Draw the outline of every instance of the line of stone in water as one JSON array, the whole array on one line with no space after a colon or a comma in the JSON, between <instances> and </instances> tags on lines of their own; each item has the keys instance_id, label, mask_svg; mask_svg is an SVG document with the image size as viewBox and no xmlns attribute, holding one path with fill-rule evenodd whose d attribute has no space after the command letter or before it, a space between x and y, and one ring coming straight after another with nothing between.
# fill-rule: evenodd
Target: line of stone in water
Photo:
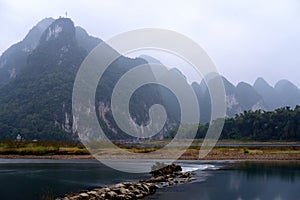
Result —
<instances>
[{"instance_id":1,"label":"line of stone in water","mask_svg":"<svg viewBox=\"0 0 300 200\"><path fill-rule=\"evenodd\" d=\"M196 179L190 176L193 175L189 172L182 172L182 168L178 165L173 164L151 172L152 176L149 179L141 180L137 183L133 182L124 182L113 185L109 187L97 188L90 191L83 191L79 193L75 194L68 194L64 197L55 198L57 200L117 200L129 200L140 199L146 196L154 194L158 188L173 186L173 185L187 183Z\"/></svg>"}]
</instances>

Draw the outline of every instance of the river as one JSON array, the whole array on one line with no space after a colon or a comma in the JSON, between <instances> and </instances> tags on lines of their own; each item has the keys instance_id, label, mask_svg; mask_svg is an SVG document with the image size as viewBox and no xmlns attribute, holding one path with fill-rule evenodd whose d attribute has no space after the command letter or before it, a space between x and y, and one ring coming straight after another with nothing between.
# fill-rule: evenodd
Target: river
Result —
<instances>
[{"instance_id":1,"label":"river","mask_svg":"<svg viewBox=\"0 0 300 200\"><path fill-rule=\"evenodd\" d=\"M187 184L166 188L159 189L156 194L145 199L161 199L165 200L172 199L182 199L186 200L190 199L201 200L227 199L242 200L248 199L259 200L267 199L268 200L295 200L300 199L300 163L294 163L281 162L273 163L269 162L265 163L244 162L240 163L224 162L186 161L178 162L183 166L183 170L196 172L197 181ZM0 200L26 200L41 199L44 194L51 194L55 196L62 196L66 193L75 192L85 189L90 189L101 186L110 185L124 181L137 181L150 176L147 174L134 174L117 171L107 167L95 160L58 160L36 159L0 159Z\"/></svg>"}]
</instances>

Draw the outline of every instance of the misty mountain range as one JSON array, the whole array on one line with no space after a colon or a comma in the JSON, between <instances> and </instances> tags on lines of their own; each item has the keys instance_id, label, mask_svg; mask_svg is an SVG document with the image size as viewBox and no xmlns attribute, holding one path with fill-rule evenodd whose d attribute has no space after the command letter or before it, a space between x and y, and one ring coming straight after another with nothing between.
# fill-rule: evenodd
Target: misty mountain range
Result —
<instances>
[{"instance_id":1,"label":"misty mountain range","mask_svg":"<svg viewBox=\"0 0 300 200\"><path fill-rule=\"evenodd\" d=\"M300 103L300 93L298 88L294 84L287 80L281 80L276 83L274 87L270 85L262 78L258 78L253 85L244 82L240 82L235 86L231 83L224 77L222 77L226 94L227 114L228 117L233 117L237 114L247 110L251 110L253 111L261 109L267 111L272 111L278 108L285 107L287 106L293 108ZM205 110L209 109L207 105L209 105L209 94L206 85L203 80L200 84L196 83L193 83L192 86L198 97L200 104L201 108ZM209 119L207 114L203 122L210 120Z\"/></svg>"},{"instance_id":2,"label":"misty mountain range","mask_svg":"<svg viewBox=\"0 0 300 200\"><path fill-rule=\"evenodd\" d=\"M90 36L82 27L75 27L73 22L68 18L60 18L56 20L51 18L45 18L32 28L23 40L13 45L3 53L0 59L0 138L14 139L18 133L27 139L50 140L65 140L76 139L76 130L73 122L72 107L72 93L73 85L77 71L84 59L92 49L98 45L103 40ZM275 110L276 108L288 106L293 107L300 103L300 91L294 84L287 80L279 80L273 88L262 78L258 78L253 85L241 82L235 86L222 76L225 88L227 108L227 116L232 117L246 110ZM110 99L114 86L122 75L137 65L160 62L146 54L137 58L129 58L122 55L110 65L103 78L98 85L96 99L97 112L100 124L108 136L114 139L127 138L130 137L117 127L112 115L110 105ZM167 137L168 131L174 128L179 123L180 115L179 104L174 95L168 89L155 85L147 85L140 88L134 95L130 104L132 118L141 128L149 122L148 110L152 104L158 103L165 106L168 118L164 127L156 137L161 138ZM203 80L200 84L195 82L191 84L197 96L201 110L201 122L208 122L210 118L210 100L206 84ZM167 73L178 73L178 69L171 69Z\"/></svg>"}]
</instances>

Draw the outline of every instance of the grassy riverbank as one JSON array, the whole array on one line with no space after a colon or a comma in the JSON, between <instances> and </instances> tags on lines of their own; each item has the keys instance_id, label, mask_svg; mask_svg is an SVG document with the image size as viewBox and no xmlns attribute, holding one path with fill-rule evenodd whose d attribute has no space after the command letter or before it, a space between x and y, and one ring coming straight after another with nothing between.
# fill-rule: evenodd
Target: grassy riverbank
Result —
<instances>
[{"instance_id":1,"label":"grassy riverbank","mask_svg":"<svg viewBox=\"0 0 300 200\"><path fill-rule=\"evenodd\" d=\"M261 142L229 141L219 141L217 146L206 156L203 158L199 158L199 145L202 141L195 141L192 146L187 149L180 159L187 160L262 160L300 160L300 147L298 142ZM93 157L89 152L82 144L76 143L52 142L28 142L6 141L0 141L0 158L42 158L65 159L84 159L88 158L92 159ZM176 146L165 148L164 153L155 153L170 141L160 141L156 143L149 142L138 145L123 145L118 143L117 145L124 150L125 153L130 152L135 153L134 156L130 155L124 155L112 148L99 146L96 151L98 158L107 159L115 159L126 158L130 159L139 158L141 159L146 158L166 159L173 158L179 153L180 149ZM145 154L152 152L154 155Z\"/></svg>"},{"instance_id":2,"label":"grassy riverbank","mask_svg":"<svg viewBox=\"0 0 300 200\"><path fill-rule=\"evenodd\" d=\"M55 142L46 142L42 141L38 142L24 141L20 142L16 141L0 141L0 155L35 155L39 156L48 155L85 155L89 154L89 153L83 145L77 143Z\"/></svg>"}]
</instances>

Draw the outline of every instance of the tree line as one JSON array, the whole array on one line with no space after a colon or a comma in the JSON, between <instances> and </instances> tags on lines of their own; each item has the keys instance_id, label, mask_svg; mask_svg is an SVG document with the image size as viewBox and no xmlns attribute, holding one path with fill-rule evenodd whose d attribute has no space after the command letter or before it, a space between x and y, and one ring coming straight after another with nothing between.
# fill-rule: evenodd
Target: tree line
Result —
<instances>
[{"instance_id":1,"label":"tree line","mask_svg":"<svg viewBox=\"0 0 300 200\"><path fill-rule=\"evenodd\" d=\"M221 139L249 140L264 141L282 140L283 141L300 141L300 106L297 106L293 109L287 107L279 108L274 111L266 111L262 110L250 111L245 111L239 114L236 114L235 117L225 119L225 123L221 135ZM198 130L196 138L204 138L209 124L200 124Z\"/></svg>"}]
</instances>

